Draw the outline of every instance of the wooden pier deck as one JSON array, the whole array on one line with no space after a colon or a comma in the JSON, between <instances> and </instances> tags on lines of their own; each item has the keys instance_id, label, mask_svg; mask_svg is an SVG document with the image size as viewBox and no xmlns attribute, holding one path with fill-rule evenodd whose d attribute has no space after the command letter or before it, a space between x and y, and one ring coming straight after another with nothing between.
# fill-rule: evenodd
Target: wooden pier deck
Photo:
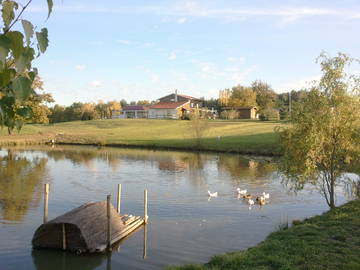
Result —
<instances>
[{"instance_id":1,"label":"wooden pier deck","mask_svg":"<svg viewBox=\"0 0 360 270\"><path fill-rule=\"evenodd\" d=\"M44 222L35 232L32 241L33 248L44 248L59 249L79 253L88 252L92 253L97 252L103 252L111 249L111 246L128 236L139 227L147 223L147 192L145 189L144 194L144 217L125 214L123 215L119 214L120 208L120 202L119 204L120 193L118 193L118 204L116 210L111 203L111 196L108 194L107 201L86 203L54 219L47 222L47 213L44 211ZM44 208L47 212L47 205L44 205ZM47 202L47 198L44 198L44 202ZM49 189L45 187L45 191Z\"/></svg>"}]
</instances>

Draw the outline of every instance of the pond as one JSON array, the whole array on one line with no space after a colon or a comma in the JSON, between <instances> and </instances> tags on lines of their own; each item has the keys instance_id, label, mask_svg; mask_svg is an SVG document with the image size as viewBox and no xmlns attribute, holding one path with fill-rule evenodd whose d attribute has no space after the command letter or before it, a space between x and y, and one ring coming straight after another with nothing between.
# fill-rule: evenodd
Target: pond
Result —
<instances>
[{"instance_id":1,"label":"pond","mask_svg":"<svg viewBox=\"0 0 360 270\"><path fill-rule=\"evenodd\" d=\"M29 148L9 148L0 150L0 269L10 270L31 269L80 269L84 270L101 269L161 269L168 265L195 262L200 263L208 261L212 255L248 248L264 240L269 233L277 229L285 222L320 214L328 209L324 199L314 188L309 186L296 194L283 185L275 163L271 158L222 154L161 151L71 146L59 146L51 147L40 146ZM33 233L43 220L43 183L50 183L49 206L49 220L87 202L106 200L106 194L112 194L115 205L117 184L122 183L122 194L121 207L122 213L143 215L143 190L148 189L149 222L146 231L142 228L114 248L111 254L103 255L75 255L61 251L33 250L31 244ZM246 189L253 194L260 194L264 191L270 193L269 203L264 206L255 205L250 208L245 200L237 197L236 190L237 186ZM337 204L343 204L347 199L341 192L337 199ZM218 192L218 197L209 199L207 190Z\"/></svg>"}]
</instances>

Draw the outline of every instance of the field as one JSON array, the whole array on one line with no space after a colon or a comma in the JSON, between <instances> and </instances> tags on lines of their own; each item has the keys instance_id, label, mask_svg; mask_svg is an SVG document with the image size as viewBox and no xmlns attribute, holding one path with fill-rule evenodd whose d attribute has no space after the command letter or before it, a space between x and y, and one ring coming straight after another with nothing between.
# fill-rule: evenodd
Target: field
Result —
<instances>
[{"instance_id":1,"label":"field","mask_svg":"<svg viewBox=\"0 0 360 270\"><path fill-rule=\"evenodd\" d=\"M190 125L190 121L172 120L130 119L112 119L110 120L76 121L45 125L25 125L18 135L16 131L12 136L7 135L5 127L1 132L0 141L0 145L23 145L43 143L55 139L57 143L78 144L87 144L141 147L171 149L197 150L260 154L273 155L278 155L280 151L277 134L273 131L275 127L284 125L280 122L267 121L269 122L243 120L245 121L209 121L208 126L199 142L194 139L194 132Z\"/></svg>"},{"instance_id":2,"label":"field","mask_svg":"<svg viewBox=\"0 0 360 270\"><path fill-rule=\"evenodd\" d=\"M255 269L269 270L282 269L303 270L307 269L326 270L350 270L360 269L360 200L355 200L332 210L322 215L311 218L302 222L297 222L290 228L286 227L277 232L270 234L266 240L255 247L247 250L216 256L208 263L204 265L190 265L174 267L169 267L168 270L202 270L209 269L213 270L224 269L238 269L236 270L246 269L250 270Z\"/></svg>"}]
</instances>

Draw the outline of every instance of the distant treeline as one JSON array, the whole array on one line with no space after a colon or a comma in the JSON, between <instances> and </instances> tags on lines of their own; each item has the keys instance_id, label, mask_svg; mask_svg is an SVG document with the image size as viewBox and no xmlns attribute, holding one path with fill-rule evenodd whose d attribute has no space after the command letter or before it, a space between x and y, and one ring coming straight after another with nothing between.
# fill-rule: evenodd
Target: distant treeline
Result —
<instances>
[{"instance_id":1,"label":"distant treeline","mask_svg":"<svg viewBox=\"0 0 360 270\"><path fill-rule=\"evenodd\" d=\"M202 98L204 107L216 110L222 119L233 119L238 117L235 110L224 110L224 108L240 107L257 106L260 118L283 119L287 119L289 112L289 100L291 92L291 102L292 106L296 106L296 104L307 96L307 91L301 90L278 94L273 90L269 84L261 81L255 81L249 86L236 85L230 89L219 90L219 98L206 99ZM50 108L50 112L48 116L50 123L81 120L106 119L112 118L112 110L120 110L123 106L130 105L146 105L154 103L155 101L143 100L127 102L123 99L119 101L115 100L106 102L100 100L96 103L89 103L75 102L69 106L56 105Z\"/></svg>"}]
</instances>

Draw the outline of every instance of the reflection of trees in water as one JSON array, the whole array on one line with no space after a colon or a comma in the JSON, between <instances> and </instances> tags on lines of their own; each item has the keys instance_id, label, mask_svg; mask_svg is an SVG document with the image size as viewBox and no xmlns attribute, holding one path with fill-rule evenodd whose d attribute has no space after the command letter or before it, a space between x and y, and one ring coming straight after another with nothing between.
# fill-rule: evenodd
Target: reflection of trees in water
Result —
<instances>
[{"instance_id":1,"label":"reflection of trees in water","mask_svg":"<svg viewBox=\"0 0 360 270\"><path fill-rule=\"evenodd\" d=\"M40 193L42 192L41 184L47 172L47 158L36 158L30 159L23 157L16 156L16 155L12 150L8 150L8 154L6 156L0 157L0 205L2 212L3 219L9 221L22 221L29 208L39 206Z\"/></svg>"},{"instance_id":2,"label":"reflection of trees in water","mask_svg":"<svg viewBox=\"0 0 360 270\"><path fill-rule=\"evenodd\" d=\"M204 168L204 162L206 161L204 155L197 153L180 153L182 154L174 155L170 155L159 160L159 169L161 170L165 170L175 172L181 172L189 170L190 171L200 170Z\"/></svg>"},{"instance_id":3,"label":"reflection of trees in water","mask_svg":"<svg viewBox=\"0 0 360 270\"><path fill-rule=\"evenodd\" d=\"M53 149L49 148L48 149L47 155L56 161L66 159L77 165L82 164L92 170L94 165L93 162L96 160L106 161L115 172L120 166L121 160L134 161L156 162L158 169L173 172L182 172L188 170L196 170L203 169L206 159L204 154L180 152L155 151L149 150L127 149L100 148L100 149L94 147L84 148L76 148L58 147Z\"/></svg>"},{"instance_id":4,"label":"reflection of trees in water","mask_svg":"<svg viewBox=\"0 0 360 270\"><path fill-rule=\"evenodd\" d=\"M250 180L253 182L263 182L268 178L276 171L276 167L274 163L264 160L245 159L238 156L230 155L219 155L218 166L218 171L224 171L228 173L232 176L233 181L237 184L244 180Z\"/></svg>"},{"instance_id":5,"label":"reflection of trees in water","mask_svg":"<svg viewBox=\"0 0 360 270\"><path fill-rule=\"evenodd\" d=\"M353 173L354 174L346 174L343 176L342 183L344 187L344 191L345 195L349 200L353 199L360 198L360 176Z\"/></svg>"},{"instance_id":6,"label":"reflection of trees in water","mask_svg":"<svg viewBox=\"0 0 360 270\"><path fill-rule=\"evenodd\" d=\"M95 160L99 160L106 161L113 171L115 171L119 169L121 161L118 155L104 151L97 150L96 148L91 148L87 150L85 149L78 149L74 150L68 149L62 150L64 149L55 149L57 148L47 151L48 158L49 156L56 161L61 160L69 160L75 165L83 165L91 170L95 170Z\"/></svg>"}]
</instances>

